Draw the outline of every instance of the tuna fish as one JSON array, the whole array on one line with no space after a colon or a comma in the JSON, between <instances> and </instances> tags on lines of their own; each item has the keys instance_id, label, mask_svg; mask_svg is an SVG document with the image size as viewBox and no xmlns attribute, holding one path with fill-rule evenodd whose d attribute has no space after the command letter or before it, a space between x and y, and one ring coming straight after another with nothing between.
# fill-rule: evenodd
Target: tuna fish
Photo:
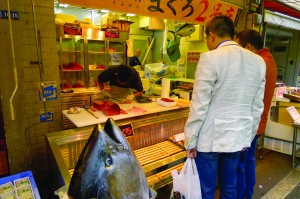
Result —
<instances>
[{"instance_id":1,"label":"tuna fish","mask_svg":"<svg viewBox=\"0 0 300 199\"><path fill-rule=\"evenodd\" d=\"M191 35L195 30L195 26L191 24L185 24L179 28L175 33L177 35L181 37L185 37Z\"/></svg>"},{"instance_id":2,"label":"tuna fish","mask_svg":"<svg viewBox=\"0 0 300 199\"><path fill-rule=\"evenodd\" d=\"M156 197L156 192L149 188L145 174L139 162L135 156L129 144L121 131L112 119L108 119L103 130L99 124L95 127L84 148L78 160L69 186L68 193L69 198L76 199L88 199L92 198L103 199L147 199Z\"/></svg>"}]
</instances>

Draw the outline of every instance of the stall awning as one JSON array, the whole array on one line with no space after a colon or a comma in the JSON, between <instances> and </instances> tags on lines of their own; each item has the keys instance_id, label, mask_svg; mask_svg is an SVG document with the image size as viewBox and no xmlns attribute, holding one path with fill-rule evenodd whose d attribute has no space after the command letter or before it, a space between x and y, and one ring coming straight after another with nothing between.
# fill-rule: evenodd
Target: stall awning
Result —
<instances>
[{"instance_id":1,"label":"stall awning","mask_svg":"<svg viewBox=\"0 0 300 199\"><path fill-rule=\"evenodd\" d=\"M300 20L287 16L269 11L265 11L264 22L270 24L287 28L296 30L300 30Z\"/></svg>"},{"instance_id":2,"label":"stall awning","mask_svg":"<svg viewBox=\"0 0 300 199\"><path fill-rule=\"evenodd\" d=\"M291 1L286 1L286 3L280 2L282 1L274 0L264 0L264 7L265 9L277 12L293 17L300 19L300 11L294 7L299 5L300 1L295 0ZM289 4L290 3L292 4Z\"/></svg>"}]
</instances>

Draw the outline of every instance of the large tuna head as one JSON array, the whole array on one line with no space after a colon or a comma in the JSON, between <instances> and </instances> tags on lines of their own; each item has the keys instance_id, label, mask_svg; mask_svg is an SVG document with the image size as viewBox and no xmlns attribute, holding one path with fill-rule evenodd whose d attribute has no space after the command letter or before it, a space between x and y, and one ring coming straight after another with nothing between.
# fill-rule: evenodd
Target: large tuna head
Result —
<instances>
[{"instance_id":1,"label":"large tuna head","mask_svg":"<svg viewBox=\"0 0 300 199\"><path fill-rule=\"evenodd\" d=\"M82 152L77 163L69 186L68 193L69 197L75 199L88 199L92 198L105 199L144 199L155 198L156 194L149 189L146 177L142 168L125 137L119 128L110 117L106 122L103 130L99 124L95 127Z\"/></svg>"}]
</instances>

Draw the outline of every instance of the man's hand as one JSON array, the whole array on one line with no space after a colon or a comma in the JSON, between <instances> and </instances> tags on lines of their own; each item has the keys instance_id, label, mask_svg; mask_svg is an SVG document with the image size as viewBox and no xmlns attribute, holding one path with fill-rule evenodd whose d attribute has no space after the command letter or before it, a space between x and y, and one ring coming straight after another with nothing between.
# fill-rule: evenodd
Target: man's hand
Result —
<instances>
[{"instance_id":1,"label":"man's hand","mask_svg":"<svg viewBox=\"0 0 300 199\"><path fill-rule=\"evenodd\" d=\"M187 154L187 158L192 158L192 159L197 157L197 151L196 147L191 149L186 150Z\"/></svg>"},{"instance_id":2,"label":"man's hand","mask_svg":"<svg viewBox=\"0 0 300 199\"><path fill-rule=\"evenodd\" d=\"M133 94L129 94L131 95L128 95L124 101L120 102L120 104L130 104L134 98L135 96Z\"/></svg>"},{"instance_id":3,"label":"man's hand","mask_svg":"<svg viewBox=\"0 0 300 199\"><path fill-rule=\"evenodd\" d=\"M130 101L131 102L134 98L135 97L134 94L131 94L127 96L125 101Z\"/></svg>"}]
</instances>

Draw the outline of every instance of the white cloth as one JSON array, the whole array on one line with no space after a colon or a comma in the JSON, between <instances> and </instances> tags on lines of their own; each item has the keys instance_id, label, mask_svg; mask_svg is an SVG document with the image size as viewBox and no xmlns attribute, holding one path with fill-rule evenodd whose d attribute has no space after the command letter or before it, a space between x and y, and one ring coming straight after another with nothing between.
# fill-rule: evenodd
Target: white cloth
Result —
<instances>
[{"instance_id":1,"label":"white cloth","mask_svg":"<svg viewBox=\"0 0 300 199\"><path fill-rule=\"evenodd\" d=\"M218 48L202 54L198 63L195 75L195 80L189 116L185 128L185 146L188 150L197 146L197 151L204 152L231 152L240 151L245 147L249 147L256 133L263 108L263 99L265 84L265 62L261 57L241 47L234 41L227 41L220 44Z\"/></svg>"}]
</instances>

